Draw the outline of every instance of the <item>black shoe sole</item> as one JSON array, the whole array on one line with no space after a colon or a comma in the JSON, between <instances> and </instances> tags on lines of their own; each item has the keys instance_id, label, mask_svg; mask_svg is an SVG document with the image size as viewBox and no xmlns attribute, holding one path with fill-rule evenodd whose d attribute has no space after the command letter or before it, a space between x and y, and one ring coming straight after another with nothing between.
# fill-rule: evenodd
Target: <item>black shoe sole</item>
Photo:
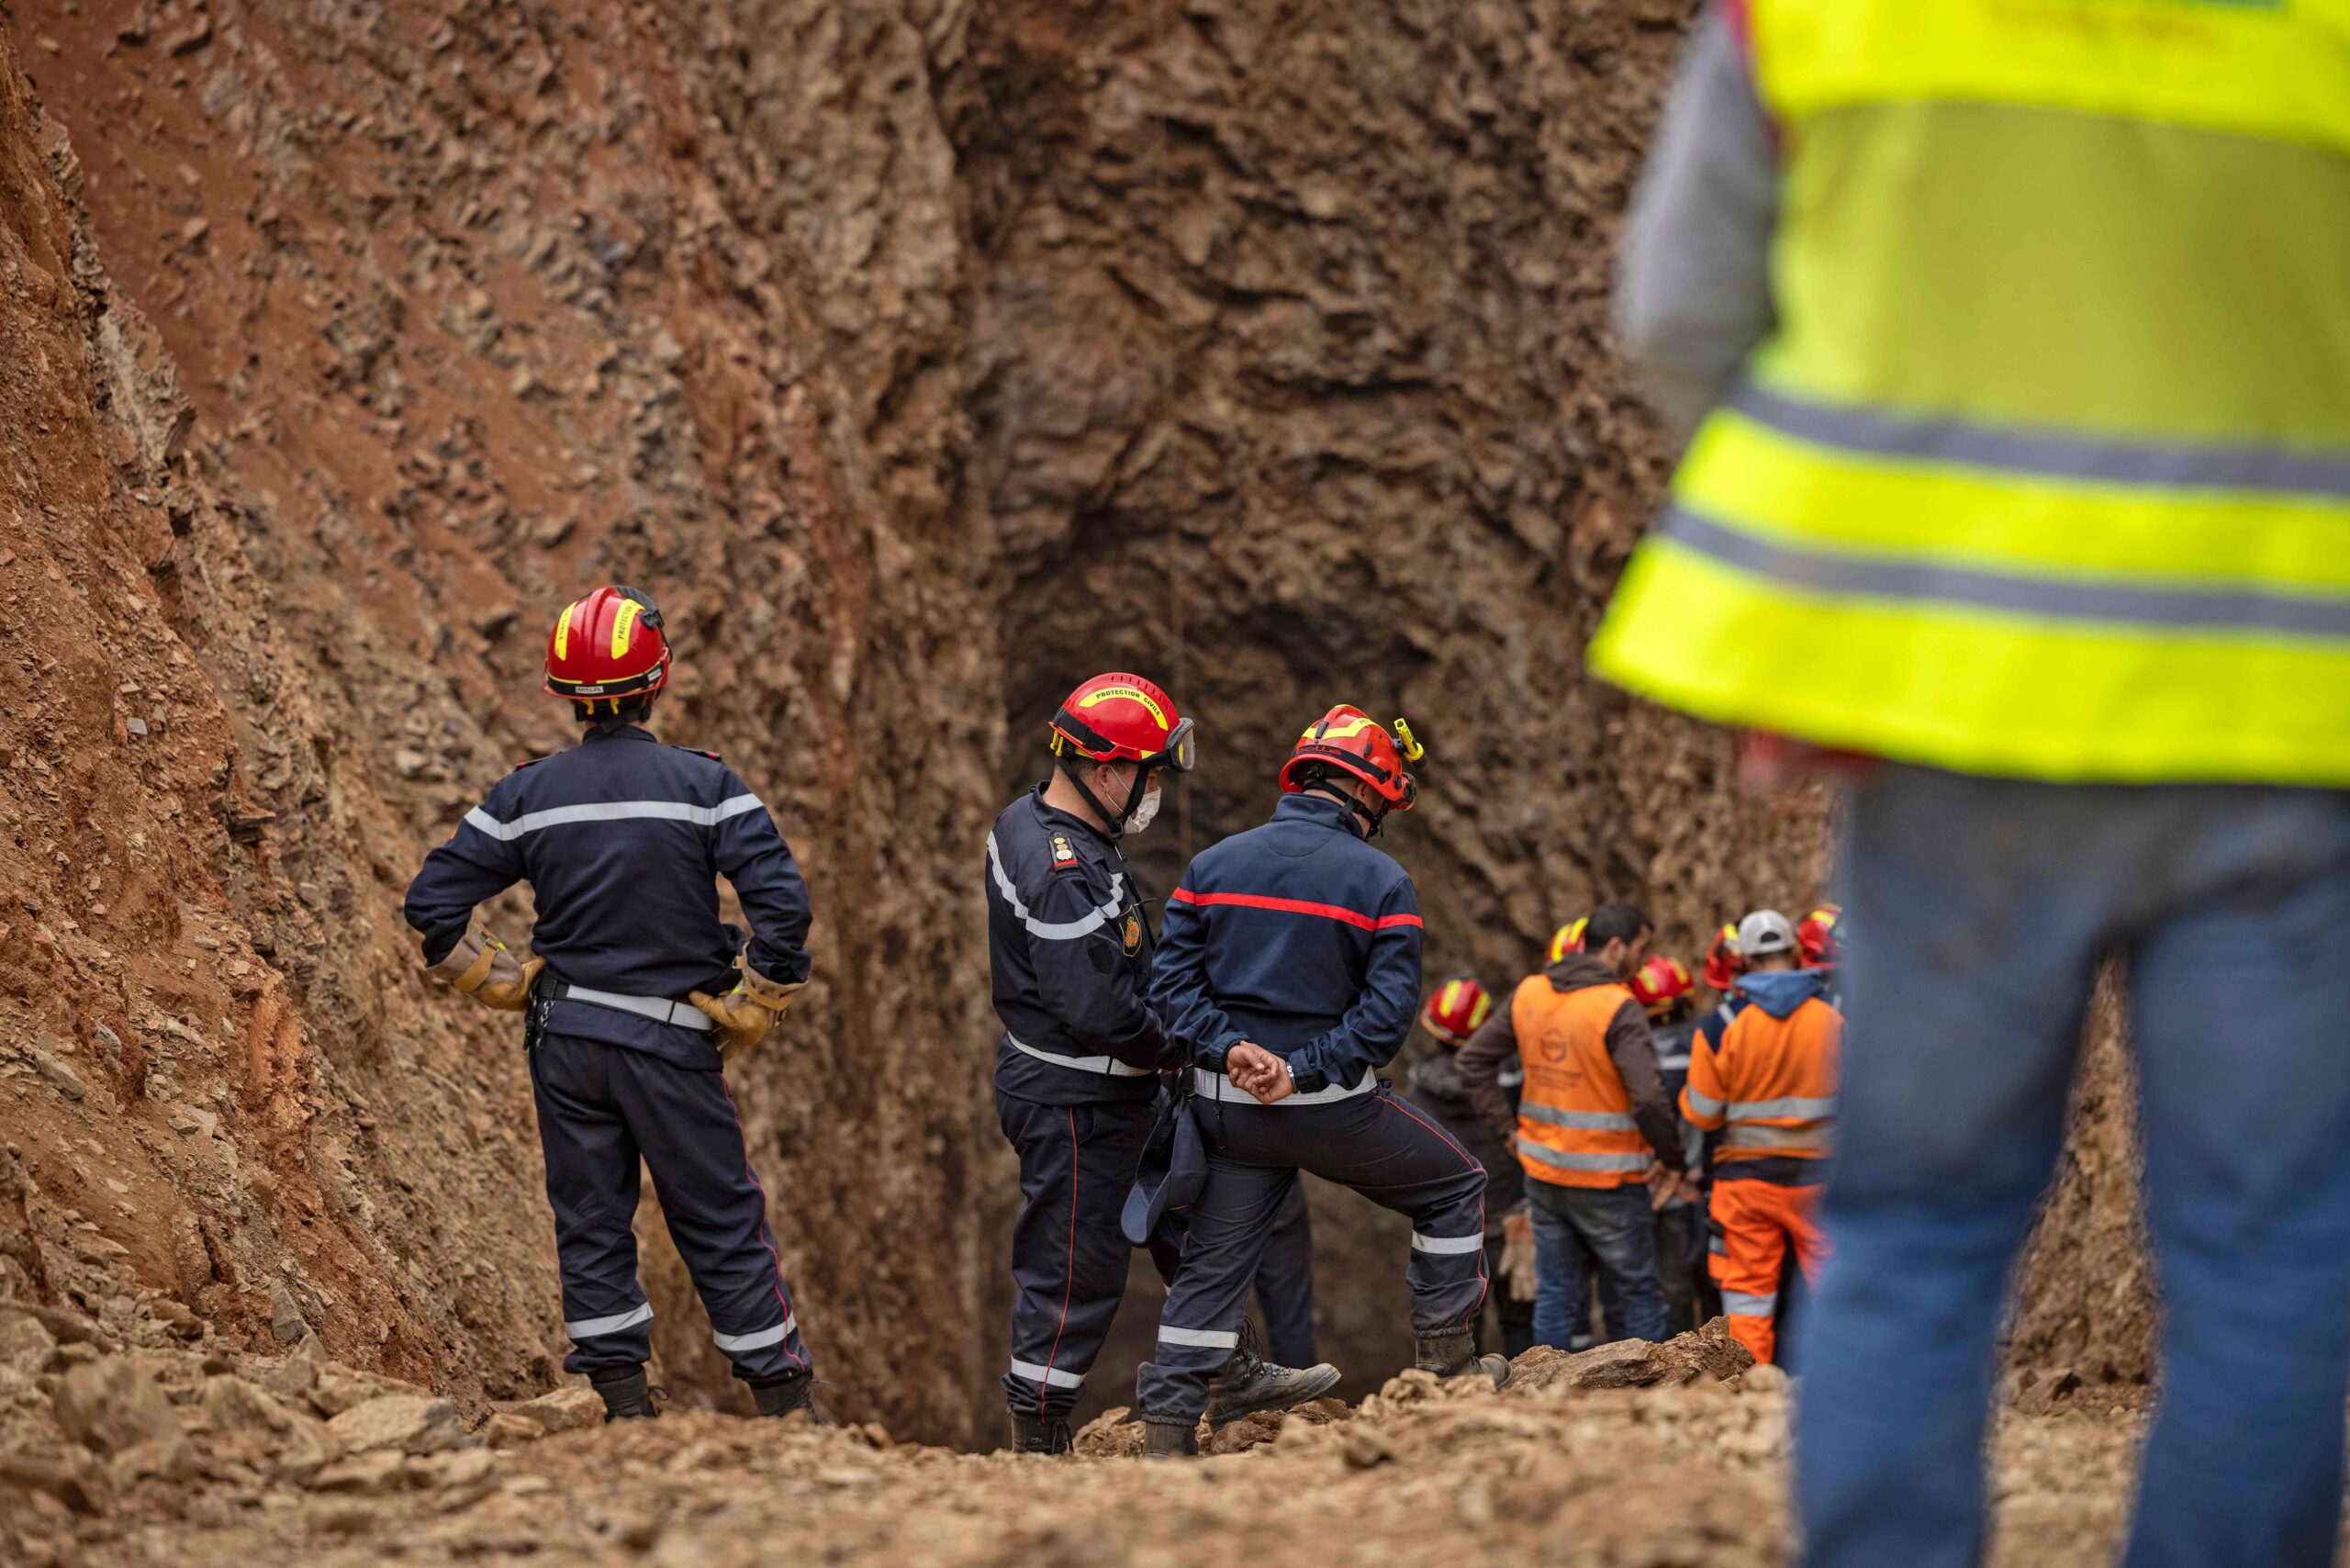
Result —
<instances>
[{"instance_id":1,"label":"black shoe sole","mask_svg":"<svg viewBox=\"0 0 2350 1568\"><path fill-rule=\"evenodd\" d=\"M1292 1408L1325 1395L1341 1381L1341 1374L1334 1368L1324 1368L1322 1374L1304 1387L1236 1406L1212 1407L1206 1418L1212 1429L1217 1429L1251 1415Z\"/></svg>"}]
</instances>

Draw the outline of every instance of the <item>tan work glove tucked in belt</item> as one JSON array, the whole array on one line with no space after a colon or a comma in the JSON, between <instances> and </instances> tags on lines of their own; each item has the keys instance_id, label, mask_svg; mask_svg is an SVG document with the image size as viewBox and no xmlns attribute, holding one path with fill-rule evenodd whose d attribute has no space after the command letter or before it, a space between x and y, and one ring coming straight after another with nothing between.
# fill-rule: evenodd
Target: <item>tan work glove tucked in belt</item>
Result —
<instances>
[{"instance_id":1,"label":"tan work glove tucked in belt","mask_svg":"<svg viewBox=\"0 0 2350 1568\"><path fill-rule=\"evenodd\" d=\"M1521 1207L1505 1215L1505 1243L1500 1268L1511 1299L1516 1301L1533 1301L1538 1295L1539 1281L1530 1215Z\"/></svg>"},{"instance_id":2,"label":"tan work glove tucked in belt","mask_svg":"<svg viewBox=\"0 0 2350 1568\"><path fill-rule=\"evenodd\" d=\"M522 963L483 926L472 926L442 961L428 967L426 973L487 1007L502 1011L521 1011L527 1004L532 986L545 962L536 958Z\"/></svg>"},{"instance_id":3,"label":"tan work glove tucked in belt","mask_svg":"<svg viewBox=\"0 0 2350 1568\"><path fill-rule=\"evenodd\" d=\"M805 981L786 984L767 980L739 956L736 962L743 978L735 987L717 998L701 991L692 992L687 1000L711 1020L719 1035L722 1056L730 1058L760 1044Z\"/></svg>"}]
</instances>

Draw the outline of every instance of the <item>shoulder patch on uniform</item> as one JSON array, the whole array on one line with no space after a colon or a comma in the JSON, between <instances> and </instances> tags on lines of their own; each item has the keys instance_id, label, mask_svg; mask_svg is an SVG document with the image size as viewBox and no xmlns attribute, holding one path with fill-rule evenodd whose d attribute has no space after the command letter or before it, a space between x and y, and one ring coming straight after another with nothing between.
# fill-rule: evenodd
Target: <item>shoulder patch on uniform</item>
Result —
<instances>
[{"instance_id":1,"label":"shoulder patch on uniform","mask_svg":"<svg viewBox=\"0 0 2350 1568\"><path fill-rule=\"evenodd\" d=\"M718 751L682 745L675 745L671 749L677 749L715 761L722 760Z\"/></svg>"},{"instance_id":2,"label":"shoulder patch on uniform","mask_svg":"<svg viewBox=\"0 0 2350 1568\"><path fill-rule=\"evenodd\" d=\"M1050 842L1053 858L1053 865L1056 869L1078 866L1080 861L1069 838L1066 834L1057 832L1050 834Z\"/></svg>"},{"instance_id":3,"label":"shoulder patch on uniform","mask_svg":"<svg viewBox=\"0 0 2350 1568\"><path fill-rule=\"evenodd\" d=\"M547 759L546 756L531 757L516 766L515 772L534 766Z\"/></svg>"}]
</instances>

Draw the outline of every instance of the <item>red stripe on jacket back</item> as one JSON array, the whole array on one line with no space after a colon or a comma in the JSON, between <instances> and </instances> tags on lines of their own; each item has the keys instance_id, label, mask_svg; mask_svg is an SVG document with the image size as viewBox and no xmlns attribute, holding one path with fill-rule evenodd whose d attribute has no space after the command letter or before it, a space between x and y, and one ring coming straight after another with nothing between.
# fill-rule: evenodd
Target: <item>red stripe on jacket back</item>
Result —
<instances>
[{"instance_id":1,"label":"red stripe on jacket back","mask_svg":"<svg viewBox=\"0 0 2350 1568\"><path fill-rule=\"evenodd\" d=\"M1337 921L1361 929L1374 931L1404 926L1423 927L1422 917L1416 913L1401 913L1379 917L1331 904L1262 895L1216 892L1200 893L1179 885L1170 896L1173 901L1202 907L1232 906L1304 914Z\"/></svg>"}]
</instances>

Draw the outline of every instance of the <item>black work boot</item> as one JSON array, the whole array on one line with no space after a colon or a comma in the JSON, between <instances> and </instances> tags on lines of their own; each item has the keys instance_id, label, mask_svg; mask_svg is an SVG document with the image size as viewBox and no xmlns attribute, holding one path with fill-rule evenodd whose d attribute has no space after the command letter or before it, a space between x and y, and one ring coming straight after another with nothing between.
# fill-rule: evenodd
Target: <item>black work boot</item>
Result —
<instances>
[{"instance_id":1,"label":"black work boot","mask_svg":"<svg viewBox=\"0 0 2350 1568\"><path fill-rule=\"evenodd\" d=\"M604 1402L606 1424L620 1420L657 1418L658 1413L654 1397L662 1392L649 1387L646 1373L641 1366L628 1371L591 1376L591 1385Z\"/></svg>"},{"instance_id":2,"label":"black work boot","mask_svg":"<svg viewBox=\"0 0 2350 1568\"><path fill-rule=\"evenodd\" d=\"M1195 1423L1185 1420L1163 1420L1145 1417L1145 1441L1141 1457L1147 1461L1180 1458L1198 1458L1200 1453Z\"/></svg>"},{"instance_id":3,"label":"black work boot","mask_svg":"<svg viewBox=\"0 0 2350 1568\"><path fill-rule=\"evenodd\" d=\"M758 1417L781 1418L804 1411L811 1426L827 1427L832 1424L812 1400L812 1378L807 1373L801 1372L774 1381L750 1383Z\"/></svg>"},{"instance_id":4,"label":"black work boot","mask_svg":"<svg viewBox=\"0 0 2350 1568\"><path fill-rule=\"evenodd\" d=\"M1432 1372L1442 1381L1480 1373L1488 1377L1496 1390L1508 1386L1514 1375L1507 1359L1497 1353L1476 1355L1472 1333L1465 1328L1416 1338L1417 1369Z\"/></svg>"},{"instance_id":5,"label":"black work boot","mask_svg":"<svg viewBox=\"0 0 2350 1568\"><path fill-rule=\"evenodd\" d=\"M1013 1449L1014 1452L1053 1455L1071 1451L1073 1439L1066 1418L1059 1416L1027 1415L1015 1411L1011 1414L1013 1428Z\"/></svg>"},{"instance_id":6,"label":"black work boot","mask_svg":"<svg viewBox=\"0 0 2350 1568\"><path fill-rule=\"evenodd\" d=\"M1214 1381L1207 1419L1212 1428L1218 1428L1253 1413L1288 1409L1325 1394L1341 1380L1337 1369L1325 1362L1307 1369L1290 1369L1259 1359L1244 1343Z\"/></svg>"}]
</instances>

